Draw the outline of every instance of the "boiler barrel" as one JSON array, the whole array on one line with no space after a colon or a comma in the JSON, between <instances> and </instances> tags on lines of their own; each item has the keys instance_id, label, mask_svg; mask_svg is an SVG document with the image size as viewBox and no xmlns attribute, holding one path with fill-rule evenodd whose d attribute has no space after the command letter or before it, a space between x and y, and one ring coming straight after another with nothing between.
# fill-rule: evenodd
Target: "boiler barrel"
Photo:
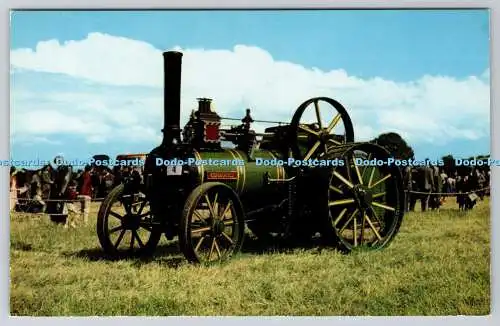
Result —
<instances>
[{"instance_id":1,"label":"boiler barrel","mask_svg":"<svg viewBox=\"0 0 500 326\"><path fill-rule=\"evenodd\" d=\"M195 159L199 161L212 159L213 160L235 161L239 160L244 163L241 165L197 165L198 183L211 182L223 182L232 187L244 202L250 200L256 200L258 204L273 199L275 194L274 187L266 185L264 175L268 173L269 178L282 180L286 178L284 166L271 165L267 166L259 165L255 162L248 162L246 153L242 151L234 149L224 149L223 151L217 152L194 152ZM257 150L253 153L255 158L261 158L265 160L271 160L277 158L273 153L267 150Z\"/></svg>"}]
</instances>

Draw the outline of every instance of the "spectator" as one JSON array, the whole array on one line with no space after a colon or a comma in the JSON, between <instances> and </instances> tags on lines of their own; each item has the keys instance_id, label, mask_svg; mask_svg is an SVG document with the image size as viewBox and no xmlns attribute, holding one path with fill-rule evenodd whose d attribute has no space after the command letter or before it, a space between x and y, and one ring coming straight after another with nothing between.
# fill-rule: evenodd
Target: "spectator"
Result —
<instances>
[{"instance_id":1,"label":"spectator","mask_svg":"<svg viewBox=\"0 0 500 326\"><path fill-rule=\"evenodd\" d=\"M91 174L92 170L91 166L87 165L79 179L80 181L78 198L81 204L81 208L82 218L84 225L87 225L92 193L92 176Z\"/></svg>"},{"instance_id":2,"label":"spectator","mask_svg":"<svg viewBox=\"0 0 500 326\"><path fill-rule=\"evenodd\" d=\"M32 176L31 180L30 189L30 196L32 200L30 211L34 213L42 212L46 212L45 211L47 205L43 199L42 196L42 188L41 173L40 171L36 171Z\"/></svg>"},{"instance_id":3,"label":"spectator","mask_svg":"<svg viewBox=\"0 0 500 326\"><path fill-rule=\"evenodd\" d=\"M49 199L50 197L51 190L54 182L52 179L52 168L48 163L48 165L44 167L41 174L42 190L42 199L45 200Z\"/></svg>"},{"instance_id":4,"label":"spectator","mask_svg":"<svg viewBox=\"0 0 500 326\"><path fill-rule=\"evenodd\" d=\"M10 199L9 197L10 203L10 211L14 210L17 200L17 182L16 175L18 171L15 167L11 167L10 180Z\"/></svg>"},{"instance_id":5,"label":"spectator","mask_svg":"<svg viewBox=\"0 0 500 326\"><path fill-rule=\"evenodd\" d=\"M77 189L77 184L75 180L72 180L68 186L65 199L67 200L64 207L66 208L67 214L67 218L64 227L65 228L71 227L76 228L76 217L75 217L78 213L78 211L75 206L74 203L78 196Z\"/></svg>"}]
</instances>

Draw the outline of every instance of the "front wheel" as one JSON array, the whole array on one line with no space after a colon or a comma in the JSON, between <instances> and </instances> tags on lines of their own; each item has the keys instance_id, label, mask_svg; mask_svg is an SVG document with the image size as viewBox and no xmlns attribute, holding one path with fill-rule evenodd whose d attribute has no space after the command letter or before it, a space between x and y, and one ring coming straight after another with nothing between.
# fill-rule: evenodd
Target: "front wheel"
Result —
<instances>
[{"instance_id":1,"label":"front wheel","mask_svg":"<svg viewBox=\"0 0 500 326\"><path fill-rule=\"evenodd\" d=\"M160 239L161 235L160 227L153 222L149 209L149 204L145 197L142 193L132 194L124 194L124 185L120 184L111 191L106 197L102 203L99 210L97 220L97 230L98 238L102 248L106 254L112 257L143 255L151 255L154 251Z\"/></svg>"},{"instance_id":2,"label":"front wheel","mask_svg":"<svg viewBox=\"0 0 500 326\"><path fill-rule=\"evenodd\" d=\"M201 185L194 189L186 201L180 223L179 241L181 249L188 260L193 263L209 263L222 262L227 260L235 253L240 251L243 242L244 234L244 214L241 202L235 192L228 186L222 183L214 182L209 182Z\"/></svg>"}]
</instances>

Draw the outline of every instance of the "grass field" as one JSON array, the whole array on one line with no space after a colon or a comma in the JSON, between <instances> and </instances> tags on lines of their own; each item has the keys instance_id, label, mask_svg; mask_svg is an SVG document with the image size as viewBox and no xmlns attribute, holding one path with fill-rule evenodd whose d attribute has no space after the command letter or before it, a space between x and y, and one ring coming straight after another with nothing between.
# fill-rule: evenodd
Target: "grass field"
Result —
<instances>
[{"instance_id":1,"label":"grass field","mask_svg":"<svg viewBox=\"0 0 500 326\"><path fill-rule=\"evenodd\" d=\"M361 252L345 255L329 250L314 248L267 252L261 251L255 241L247 240L242 253L221 267L199 267L188 265L177 251L176 244L164 241L153 261L127 260L112 262L103 260L93 223L85 228L66 230L49 222L47 217L15 213L11 214L11 314L44 316L133 315L482 315L490 313L490 214L489 203L487 199L468 213L458 212L456 204L447 203L440 212L412 213L406 215L400 232L389 248L379 252ZM98 204L93 203L90 220L94 222Z\"/></svg>"}]
</instances>

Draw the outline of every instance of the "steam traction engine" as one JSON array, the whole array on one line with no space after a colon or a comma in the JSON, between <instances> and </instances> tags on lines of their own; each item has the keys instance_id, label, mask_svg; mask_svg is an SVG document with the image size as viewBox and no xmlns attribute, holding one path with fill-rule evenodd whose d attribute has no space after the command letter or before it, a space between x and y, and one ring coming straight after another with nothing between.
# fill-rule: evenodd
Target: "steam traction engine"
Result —
<instances>
[{"instance_id":1,"label":"steam traction engine","mask_svg":"<svg viewBox=\"0 0 500 326\"><path fill-rule=\"evenodd\" d=\"M201 98L185 127L180 129L180 105L182 52L164 52L164 116L163 143L148 154L143 175L132 176L113 189L103 202L98 213L97 233L103 250L110 256L137 254L152 254L164 233L168 240L178 236L181 250L189 261L197 263L223 261L241 249L246 225L258 238L277 236L292 239L307 239L319 233L324 241L346 252L360 246L378 250L389 244L399 230L403 215L404 196L401 173L398 168L391 166L359 166L354 159L373 160L387 160L389 154L384 148L368 143L355 143L353 128L349 115L340 103L330 98L322 97L309 99L299 106L290 123L278 123L259 134L250 128L253 122L271 123L252 119L249 108L240 125L224 129L221 124L222 118L211 109L211 99ZM236 164L196 164L211 160L229 160ZM285 164L258 164L258 159L265 160L281 159ZM325 103L332 118L326 122L324 108ZM185 162L179 165L164 165L157 162L176 162ZM310 113L313 123L304 123ZM343 128L343 133L334 133L338 127ZM233 146L221 146L224 141Z\"/></svg>"}]
</instances>

